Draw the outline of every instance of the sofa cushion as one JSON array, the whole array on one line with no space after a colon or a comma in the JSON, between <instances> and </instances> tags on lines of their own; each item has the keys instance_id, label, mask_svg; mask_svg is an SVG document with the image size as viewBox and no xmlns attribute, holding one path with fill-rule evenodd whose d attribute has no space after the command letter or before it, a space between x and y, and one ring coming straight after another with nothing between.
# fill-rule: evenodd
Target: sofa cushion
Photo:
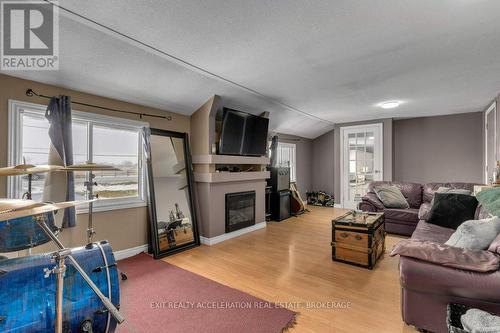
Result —
<instances>
[{"instance_id":1,"label":"sofa cushion","mask_svg":"<svg viewBox=\"0 0 500 333\"><path fill-rule=\"evenodd\" d=\"M441 187L445 187L453 189L461 189L470 191L472 193L475 184L473 183L454 182L452 183L428 183L423 185L422 201L425 202L431 202L434 196L435 192Z\"/></svg>"},{"instance_id":2,"label":"sofa cushion","mask_svg":"<svg viewBox=\"0 0 500 333\"><path fill-rule=\"evenodd\" d=\"M363 195L362 201L365 201L369 203L378 211L380 211L384 209L385 208L383 204L380 200L375 193L368 192L364 197Z\"/></svg>"},{"instance_id":3,"label":"sofa cushion","mask_svg":"<svg viewBox=\"0 0 500 333\"><path fill-rule=\"evenodd\" d=\"M478 220L480 219L484 219L489 218L494 216L491 214L479 203L476 209L475 215L474 219Z\"/></svg>"},{"instance_id":4,"label":"sofa cushion","mask_svg":"<svg viewBox=\"0 0 500 333\"><path fill-rule=\"evenodd\" d=\"M374 181L369 184L368 188L368 192L375 193L374 188L378 186L385 185L392 185L398 187L409 204L410 208L414 208L418 209L422 202L422 188L421 184L413 183L400 182L380 181Z\"/></svg>"},{"instance_id":5,"label":"sofa cushion","mask_svg":"<svg viewBox=\"0 0 500 333\"><path fill-rule=\"evenodd\" d=\"M418 215L419 220L427 220L429 216L432 206L431 204L427 202L423 202L419 209L418 214Z\"/></svg>"},{"instance_id":6,"label":"sofa cushion","mask_svg":"<svg viewBox=\"0 0 500 333\"><path fill-rule=\"evenodd\" d=\"M499 233L500 235L500 218L496 217L479 220L472 220L466 221L460 225L445 244L451 246L467 249L482 250L486 250L494 240Z\"/></svg>"},{"instance_id":7,"label":"sofa cushion","mask_svg":"<svg viewBox=\"0 0 500 333\"><path fill-rule=\"evenodd\" d=\"M416 223L419 221L418 216L418 210L413 208L403 209L390 208L386 208L383 212L384 212L385 220L388 221L397 221L412 222Z\"/></svg>"},{"instance_id":8,"label":"sofa cushion","mask_svg":"<svg viewBox=\"0 0 500 333\"><path fill-rule=\"evenodd\" d=\"M432 224L428 223L422 220L418 222L418 223L414 232L410 238L414 240L427 241L431 241L439 243L445 243L453 233L454 231L453 229L447 228Z\"/></svg>"},{"instance_id":9,"label":"sofa cushion","mask_svg":"<svg viewBox=\"0 0 500 333\"><path fill-rule=\"evenodd\" d=\"M392 256L399 255L422 260L431 263L459 269L480 272L488 272L497 270L500 266L500 258L488 251L474 250L459 248L433 242L429 241L418 241L411 239L398 242L394 247L390 255Z\"/></svg>"},{"instance_id":10,"label":"sofa cushion","mask_svg":"<svg viewBox=\"0 0 500 333\"><path fill-rule=\"evenodd\" d=\"M432 207L427 222L449 228L456 229L459 225L465 221L474 219L474 217L478 202L476 198L469 195L445 193L436 193L434 205Z\"/></svg>"},{"instance_id":11,"label":"sofa cushion","mask_svg":"<svg viewBox=\"0 0 500 333\"><path fill-rule=\"evenodd\" d=\"M434 197L434 195L440 187L446 187L447 183L427 183L422 186L423 190L422 191L422 201L428 203L430 203Z\"/></svg>"},{"instance_id":12,"label":"sofa cushion","mask_svg":"<svg viewBox=\"0 0 500 333\"><path fill-rule=\"evenodd\" d=\"M377 196L384 205L384 207L391 208L402 208L404 209L409 208L409 205L405 198L397 186L389 185L381 185L383 186L378 186L374 188L374 190Z\"/></svg>"}]
</instances>

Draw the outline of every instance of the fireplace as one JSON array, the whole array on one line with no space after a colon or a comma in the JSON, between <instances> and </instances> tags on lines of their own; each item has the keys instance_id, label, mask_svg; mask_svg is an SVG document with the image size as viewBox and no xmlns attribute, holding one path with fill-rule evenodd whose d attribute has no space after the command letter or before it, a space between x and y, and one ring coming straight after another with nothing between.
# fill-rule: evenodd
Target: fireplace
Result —
<instances>
[{"instance_id":1,"label":"fireplace","mask_svg":"<svg viewBox=\"0 0 500 333\"><path fill-rule=\"evenodd\" d=\"M225 229L226 233L247 227L255 224L255 205L256 191L248 191L246 192L229 193L225 195L225 207L226 211L225 218Z\"/></svg>"}]
</instances>

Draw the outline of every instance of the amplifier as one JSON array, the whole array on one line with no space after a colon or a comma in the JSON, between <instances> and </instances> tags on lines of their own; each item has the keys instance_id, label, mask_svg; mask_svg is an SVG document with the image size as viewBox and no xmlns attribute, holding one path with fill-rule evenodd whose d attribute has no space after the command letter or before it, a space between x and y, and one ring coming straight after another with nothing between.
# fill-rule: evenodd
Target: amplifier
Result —
<instances>
[{"instance_id":1,"label":"amplifier","mask_svg":"<svg viewBox=\"0 0 500 333\"><path fill-rule=\"evenodd\" d=\"M286 219L290 217L291 202L290 201L291 194L289 190L280 191L272 193L271 198L272 220L277 221L281 221Z\"/></svg>"},{"instance_id":2,"label":"amplifier","mask_svg":"<svg viewBox=\"0 0 500 333\"><path fill-rule=\"evenodd\" d=\"M269 184L272 188L273 192L276 192L290 189L290 168L288 167L270 167L270 184Z\"/></svg>"}]
</instances>

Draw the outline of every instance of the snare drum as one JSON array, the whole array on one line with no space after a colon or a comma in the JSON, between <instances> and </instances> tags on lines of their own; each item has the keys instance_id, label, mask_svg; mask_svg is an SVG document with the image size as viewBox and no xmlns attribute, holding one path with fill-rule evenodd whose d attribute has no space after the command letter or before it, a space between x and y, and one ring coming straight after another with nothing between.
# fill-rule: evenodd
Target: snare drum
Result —
<instances>
[{"instance_id":1,"label":"snare drum","mask_svg":"<svg viewBox=\"0 0 500 333\"><path fill-rule=\"evenodd\" d=\"M52 269L56 264L49 254L41 254L11 259L0 260L0 332L54 332L56 314L55 307L57 278L54 274L44 277L44 268ZM63 313L63 332L81 332L82 325L92 324L92 332L113 332L116 327L116 322L93 291L67 258L65 262L67 267L64 280ZM72 255L100 290L117 308L119 305L119 288L118 275L115 261L111 248L107 242L92 243L92 246L72 249Z\"/></svg>"},{"instance_id":2,"label":"snare drum","mask_svg":"<svg viewBox=\"0 0 500 333\"><path fill-rule=\"evenodd\" d=\"M0 221L0 253L18 251L34 247L46 243L50 240L43 230L38 224L33 216L24 217L8 220ZM48 213L44 213L47 225L54 233L57 229L54 223L54 216L52 211Z\"/></svg>"}]
</instances>

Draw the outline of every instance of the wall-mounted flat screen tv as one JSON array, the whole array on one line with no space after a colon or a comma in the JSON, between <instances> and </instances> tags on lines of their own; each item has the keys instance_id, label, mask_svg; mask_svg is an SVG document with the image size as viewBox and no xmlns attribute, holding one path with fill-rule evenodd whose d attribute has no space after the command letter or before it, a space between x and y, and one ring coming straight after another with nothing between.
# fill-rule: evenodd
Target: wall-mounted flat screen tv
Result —
<instances>
[{"instance_id":1,"label":"wall-mounted flat screen tv","mask_svg":"<svg viewBox=\"0 0 500 333\"><path fill-rule=\"evenodd\" d=\"M219 145L219 154L230 155L259 156L267 155L267 142L269 119L244 112L227 108L223 108L222 128Z\"/></svg>"}]
</instances>

